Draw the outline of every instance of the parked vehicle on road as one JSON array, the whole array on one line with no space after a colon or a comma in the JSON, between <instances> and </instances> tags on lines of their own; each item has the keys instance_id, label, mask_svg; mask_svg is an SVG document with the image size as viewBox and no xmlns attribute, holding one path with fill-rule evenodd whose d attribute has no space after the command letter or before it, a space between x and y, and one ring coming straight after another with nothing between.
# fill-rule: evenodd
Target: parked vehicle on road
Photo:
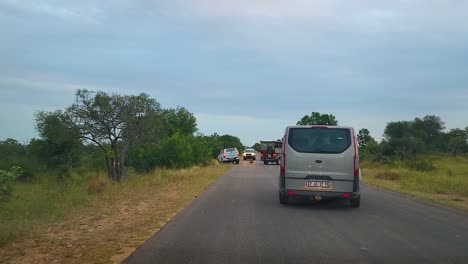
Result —
<instances>
[{"instance_id":1,"label":"parked vehicle on road","mask_svg":"<svg viewBox=\"0 0 468 264\"><path fill-rule=\"evenodd\" d=\"M290 126L286 128L285 135L283 139L283 153L280 167L279 186L279 197L280 203L284 204L291 200L303 198L317 201L330 198L341 198L350 200L350 205L355 208L360 207L360 174L358 148L354 129L350 127L338 126L327 126L318 125L314 126Z\"/></svg>"},{"instance_id":2,"label":"parked vehicle on road","mask_svg":"<svg viewBox=\"0 0 468 264\"><path fill-rule=\"evenodd\" d=\"M260 141L261 148L260 155L261 161L266 165L272 162L279 164L280 162L282 147L282 141L278 140L279 141Z\"/></svg>"},{"instance_id":3,"label":"parked vehicle on road","mask_svg":"<svg viewBox=\"0 0 468 264\"><path fill-rule=\"evenodd\" d=\"M243 160L256 160L256 153L254 149L245 149L245 151L243 153Z\"/></svg>"},{"instance_id":4,"label":"parked vehicle on road","mask_svg":"<svg viewBox=\"0 0 468 264\"><path fill-rule=\"evenodd\" d=\"M218 161L221 162L233 162L237 164L239 164L240 160L239 159L239 151L235 148L226 148L222 150L221 150L218 156Z\"/></svg>"}]
</instances>

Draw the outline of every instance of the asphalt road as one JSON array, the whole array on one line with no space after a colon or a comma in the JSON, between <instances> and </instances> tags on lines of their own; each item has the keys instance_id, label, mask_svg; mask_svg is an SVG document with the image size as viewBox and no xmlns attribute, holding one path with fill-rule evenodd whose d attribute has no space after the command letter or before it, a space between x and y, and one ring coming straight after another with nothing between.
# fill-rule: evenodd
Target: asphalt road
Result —
<instances>
[{"instance_id":1,"label":"asphalt road","mask_svg":"<svg viewBox=\"0 0 468 264\"><path fill-rule=\"evenodd\" d=\"M279 169L277 165L266 166L257 162L251 164L242 160L240 165L236 165L158 232L150 238L127 259L125 263L326 263L468 263L468 215L460 212L423 202L393 193L363 186L361 208L357 209L350 209L345 202L339 200L312 204L280 205L278 200L277 177Z\"/></svg>"}]
</instances>

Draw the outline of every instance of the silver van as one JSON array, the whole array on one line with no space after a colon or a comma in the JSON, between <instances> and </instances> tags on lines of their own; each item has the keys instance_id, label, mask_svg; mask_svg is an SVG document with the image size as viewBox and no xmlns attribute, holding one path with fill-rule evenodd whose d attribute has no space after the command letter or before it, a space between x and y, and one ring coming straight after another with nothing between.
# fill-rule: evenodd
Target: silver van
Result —
<instances>
[{"instance_id":1,"label":"silver van","mask_svg":"<svg viewBox=\"0 0 468 264\"><path fill-rule=\"evenodd\" d=\"M356 140L356 136L353 128L342 126L333 126L315 125L313 126L290 126L286 128L285 135L283 139L282 154L280 167L279 186L279 197L280 203L285 204L289 201L300 198L318 201L331 198L341 198L350 200L350 206L357 209L360 205L360 174L358 148Z\"/></svg>"}]
</instances>

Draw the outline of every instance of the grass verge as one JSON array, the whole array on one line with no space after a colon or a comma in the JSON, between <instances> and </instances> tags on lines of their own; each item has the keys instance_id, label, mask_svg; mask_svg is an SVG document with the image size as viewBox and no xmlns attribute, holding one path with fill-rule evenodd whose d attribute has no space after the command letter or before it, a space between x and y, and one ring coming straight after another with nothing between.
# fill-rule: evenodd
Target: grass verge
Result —
<instances>
[{"instance_id":1,"label":"grass verge","mask_svg":"<svg viewBox=\"0 0 468 264\"><path fill-rule=\"evenodd\" d=\"M397 163L384 165L384 164L365 161L361 162L362 176L363 183L402 193L408 194L420 198L436 202L451 207L466 211L468 211L468 157L433 156L423 157L433 164L433 168L429 170L425 171L416 170L401 163Z\"/></svg>"},{"instance_id":2,"label":"grass verge","mask_svg":"<svg viewBox=\"0 0 468 264\"><path fill-rule=\"evenodd\" d=\"M119 184L110 183L103 174L81 181L75 180L69 184L56 184L49 182L40 182L32 184L18 184L15 188L15 197L7 204L0 214L0 262L11 263L49 263L54 262L65 263L119 263L205 189L228 169L231 165L213 164L206 167L197 167L179 170L160 170L144 175L132 175Z\"/></svg>"}]
</instances>

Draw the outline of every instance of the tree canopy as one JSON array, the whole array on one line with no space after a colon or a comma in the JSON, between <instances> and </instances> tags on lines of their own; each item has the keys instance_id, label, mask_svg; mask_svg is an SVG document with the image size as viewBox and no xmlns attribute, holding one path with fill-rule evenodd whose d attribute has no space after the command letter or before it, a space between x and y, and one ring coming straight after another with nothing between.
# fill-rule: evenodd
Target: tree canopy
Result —
<instances>
[{"instance_id":1,"label":"tree canopy","mask_svg":"<svg viewBox=\"0 0 468 264\"><path fill-rule=\"evenodd\" d=\"M97 92L93 92L86 90L78 90L76 93L76 102L65 110L64 115L70 128L76 130L81 138L96 145L103 151L108 172L109 177L118 182L122 177L124 166L124 162L126 151L132 142L143 141L150 137L155 132L150 129L157 121L157 116L161 111L159 103L155 100L150 98L147 94L131 95L108 94L101 91Z\"/></svg>"},{"instance_id":2,"label":"tree canopy","mask_svg":"<svg viewBox=\"0 0 468 264\"><path fill-rule=\"evenodd\" d=\"M336 125L339 123L338 122L333 114L322 114L318 112L313 112L309 115L305 115L295 124L300 125Z\"/></svg>"}]
</instances>

